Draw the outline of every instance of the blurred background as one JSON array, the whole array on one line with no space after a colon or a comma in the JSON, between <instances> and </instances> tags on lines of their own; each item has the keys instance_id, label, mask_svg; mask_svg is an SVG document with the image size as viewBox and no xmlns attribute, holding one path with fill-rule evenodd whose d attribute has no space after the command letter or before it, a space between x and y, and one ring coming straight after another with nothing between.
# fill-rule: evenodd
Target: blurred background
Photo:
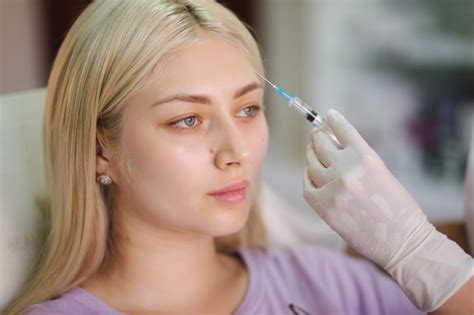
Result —
<instances>
[{"instance_id":1,"label":"blurred background","mask_svg":"<svg viewBox=\"0 0 474 315\"><path fill-rule=\"evenodd\" d=\"M305 101L319 112L324 113L331 107L342 112L386 162L388 167L417 200L432 221L463 220L463 185L471 128L474 115L474 0L234 0L222 0L230 8L251 27L261 47L268 78ZM48 74L59 46L72 22L90 1L84 0L0 0L0 94L8 94L46 86ZM319 220L305 203L302 196L302 178L305 161L305 148L309 139L310 125L288 107L268 88L266 102L271 137L270 148L263 177L281 197L310 220Z\"/></svg>"}]
</instances>

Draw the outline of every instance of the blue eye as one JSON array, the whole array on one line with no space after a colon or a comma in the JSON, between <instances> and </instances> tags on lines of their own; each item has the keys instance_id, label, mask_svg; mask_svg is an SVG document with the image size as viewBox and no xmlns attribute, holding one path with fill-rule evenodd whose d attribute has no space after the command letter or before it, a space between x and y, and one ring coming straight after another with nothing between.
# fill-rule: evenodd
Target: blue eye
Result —
<instances>
[{"instance_id":1,"label":"blue eye","mask_svg":"<svg viewBox=\"0 0 474 315\"><path fill-rule=\"evenodd\" d=\"M243 116L239 115L237 116L240 117L252 117L256 115L256 114L260 109L260 107L256 105L254 105L246 107L239 112L240 113L238 114L243 113L245 114Z\"/></svg>"},{"instance_id":2,"label":"blue eye","mask_svg":"<svg viewBox=\"0 0 474 315\"><path fill-rule=\"evenodd\" d=\"M172 126L183 129L191 129L195 127L196 127L197 120L197 116L188 116L171 123Z\"/></svg>"}]
</instances>

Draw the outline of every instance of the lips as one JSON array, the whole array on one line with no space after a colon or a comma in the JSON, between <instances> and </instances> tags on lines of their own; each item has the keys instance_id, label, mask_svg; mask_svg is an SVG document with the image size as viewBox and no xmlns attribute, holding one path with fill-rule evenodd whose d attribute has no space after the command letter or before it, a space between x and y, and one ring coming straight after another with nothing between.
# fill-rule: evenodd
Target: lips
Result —
<instances>
[{"instance_id":1,"label":"lips","mask_svg":"<svg viewBox=\"0 0 474 315\"><path fill-rule=\"evenodd\" d=\"M247 187L249 183L247 180L236 182L223 188L209 193L209 195L213 197L218 201L225 204L235 205L245 200L247 195Z\"/></svg>"},{"instance_id":2,"label":"lips","mask_svg":"<svg viewBox=\"0 0 474 315\"><path fill-rule=\"evenodd\" d=\"M238 191L245 189L248 185L248 181L247 180L243 180L243 181L236 182L225 187L221 189L208 193L210 195L216 195L223 194L231 192Z\"/></svg>"}]
</instances>

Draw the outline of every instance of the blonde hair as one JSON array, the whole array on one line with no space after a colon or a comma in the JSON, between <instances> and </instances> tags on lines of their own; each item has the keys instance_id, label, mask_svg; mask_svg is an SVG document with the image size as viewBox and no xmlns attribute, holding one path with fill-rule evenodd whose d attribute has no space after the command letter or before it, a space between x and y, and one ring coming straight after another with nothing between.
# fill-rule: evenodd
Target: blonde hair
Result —
<instances>
[{"instance_id":1,"label":"blonde hair","mask_svg":"<svg viewBox=\"0 0 474 315\"><path fill-rule=\"evenodd\" d=\"M263 74L263 67L257 43L243 23L230 11L215 1L171 0L95 0L78 18L67 35L55 60L49 80L44 117L44 148L50 203L47 226L48 233L44 249L40 253L24 285L5 310L7 314L18 314L28 306L57 296L83 282L100 268L113 244L111 237L112 215L110 200L106 190L96 182L96 149L107 145L119 152L121 121L124 101L144 88L147 78L163 56L179 46L195 39L202 31L236 43L244 50L255 70ZM240 233L216 239L217 249L228 250L244 247L264 247L266 243L264 230L259 217L258 203L251 210L247 225Z\"/></svg>"}]
</instances>

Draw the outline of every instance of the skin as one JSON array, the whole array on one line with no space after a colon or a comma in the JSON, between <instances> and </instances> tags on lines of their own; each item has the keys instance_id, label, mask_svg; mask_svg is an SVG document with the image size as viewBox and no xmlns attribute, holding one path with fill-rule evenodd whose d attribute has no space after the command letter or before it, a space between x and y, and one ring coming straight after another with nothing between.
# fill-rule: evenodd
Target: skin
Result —
<instances>
[{"instance_id":1,"label":"skin","mask_svg":"<svg viewBox=\"0 0 474 315\"><path fill-rule=\"evenodd\" d=\"M123 119L123 137L121 149L131 169L135 185L128 184L121 165L112 151L106 148L97 155L97 174L107 174L114 180L110 187L113 195L115 228L120 236L119 243L120 251L100 270L86 281L81 286L115 309L134 314L232 313L243 300L248 284L248 276L244 263L238 258L215 251L214 237L235 233L243 228L255 197L262 164L268 146L268 129L263 110L263 90L251 65L243 50L225 40L203 35L201 40L174 51L164 64L163 71L154 70L144 91L127 101ZM249 181L245 200L237 204L226 204L207 194L241 180ZM169 100L170 96L183 94L205 96L207 100L194 98Z\"/></svg>"},{"instance_id":2,"label":"skin","mask_svg":"<svg viewBox=\"0 0 474 315\"><path fill-rule=\"evenodd\" d=\"M474 277L471 277L457 292L444 303L443 303L441 307L434 311L428 314L435 315L450 315L454 314L465 315L470 315L474 314L474 298L473 300L474 292Z\"/></svg>"}]
</instances>

